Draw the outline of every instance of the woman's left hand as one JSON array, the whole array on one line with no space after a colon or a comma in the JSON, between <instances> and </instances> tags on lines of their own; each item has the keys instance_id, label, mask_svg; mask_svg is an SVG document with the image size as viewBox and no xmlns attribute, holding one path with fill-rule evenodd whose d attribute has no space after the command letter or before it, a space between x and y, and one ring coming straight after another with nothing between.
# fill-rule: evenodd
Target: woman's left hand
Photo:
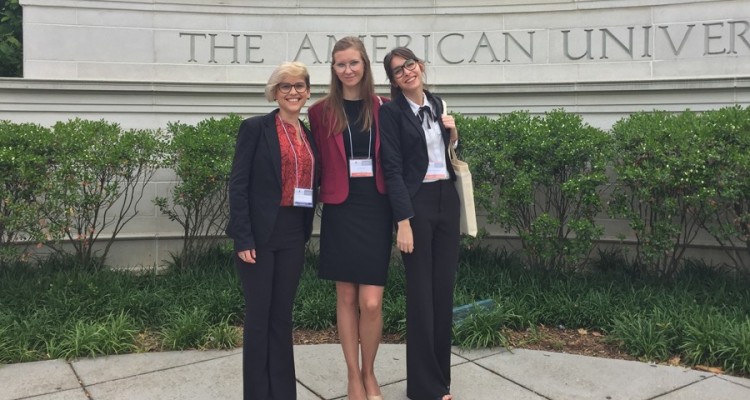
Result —
<instances>
[{"instance_id":1,"label":"woman's left hand","mask_svg":"<svg viewBox=\"0 0 750 400\"><path fill-rule=\"evenodd\" d=\"M444 127L449 130L450 134L450 139L451 143L455 143L458 139L458 133L456 128L455 121L454 117L448 114L441 116Z\"/></svg>"}]
</instances>

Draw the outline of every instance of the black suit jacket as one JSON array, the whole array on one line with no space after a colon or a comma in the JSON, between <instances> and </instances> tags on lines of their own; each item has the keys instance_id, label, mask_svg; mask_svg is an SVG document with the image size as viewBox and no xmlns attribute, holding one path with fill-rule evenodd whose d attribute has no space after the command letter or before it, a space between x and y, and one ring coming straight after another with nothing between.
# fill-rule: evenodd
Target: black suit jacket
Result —
<instances>
[{"instance_id":1,"label":"black suit jacket","mask_svg":"<svg viewBox=\"0 0 750 400\"><path fill-rule=\"evenodd\" d=\"M266 115L253 117L243 121L239 129L229 185L229 195L230 215L226 232L234 241L235 251L240 251L254 249L265 244L270 238L281 202L281 156L276 124L278 109ZM314 208L305 208L305 241L311 237ZM313 151L313 157L316 158L317 152L310 131L300 122ZM317 202L318 163L315 162L314 184L313 191L314 195L313 204Z\"/></svg>"},{"instance_id":2,"label":"black suit jacket","mask_svg":"<svg viewBox=\"0 0 750 400\"><path fill-rule=\"evenodd\" d=\"M414 216L412 201L420 187L427 171L429 161L426 144L425 134L420 120L412 111L404 95L400 94L390 102L381 106L379 114L381 139L382 143L382 164L387 190L393 210L394 221L397 222ZM448 149L450 142L450 135L438 117L445 149L445 160L451 179L455 181L455 174L450 165ZM435 107L434 113L439 116L443 114L443 107L441 99L425 90L425 95Z\"/></svg>"}]
</instances>

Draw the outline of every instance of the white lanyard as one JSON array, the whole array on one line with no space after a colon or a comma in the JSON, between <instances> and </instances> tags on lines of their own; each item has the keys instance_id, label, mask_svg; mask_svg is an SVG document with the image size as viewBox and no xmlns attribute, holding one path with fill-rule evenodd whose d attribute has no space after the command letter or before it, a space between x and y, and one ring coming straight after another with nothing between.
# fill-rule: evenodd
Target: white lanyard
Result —
<instances>
[{"instance_id":1,"label":"white lanyard","mask_svg":"<svg viewBox=\"0 0 750 400\"><path fill-rule=\"evenodd\" d=\"M353 145L352 134L349 123L348 122L348 117L346 123L347 124L347 128L350 140L350 157L355 159L354 154ZM372 135L372 128L370 125L369 130L368 152L368 154L367 159L371 158ZM343 114L346 116L346 113Z\"/></svg>"}]
</instances>

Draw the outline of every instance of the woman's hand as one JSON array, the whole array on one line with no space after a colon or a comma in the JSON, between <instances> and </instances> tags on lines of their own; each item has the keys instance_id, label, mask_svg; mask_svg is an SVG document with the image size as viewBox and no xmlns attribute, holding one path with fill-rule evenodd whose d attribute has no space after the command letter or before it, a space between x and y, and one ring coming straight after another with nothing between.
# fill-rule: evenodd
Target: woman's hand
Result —
<instances>
[{"instance_id":1,"label":"woman's hand","mask_svg":"<svg viewBox=\"0 0 750 400\"><path fill-rule=\"evenodd\" d=\"M455 143L458 139L458 134L456 126L454 117L448 114L445 114L441 116L444 127L449 130L450 136L450 142Z\"/></svg>"},{"instance_id":2,"label":"woman's hand","mask_svg":"<svg viewBox=\"0 0 750 400\"><path fill-rule=\"evenodd\" d=\"M405 253L412 253L414 250L413 232L412 231L409 219L404 219L406 220L399 221L397 227L397 246L399 250Z\"/></svg>"},{"instance_id":3,"label":"woman's hand","mask_svg":"<svg viewBox=\"0 0 750 400\"><path fill-rule=\"evenodd\" d=\"M255 249L250 249L252 250L244 250L237 253L239 258L244 262L247 263L252 264L256 263L256 253Z\"/></svg>"}]
</instances>

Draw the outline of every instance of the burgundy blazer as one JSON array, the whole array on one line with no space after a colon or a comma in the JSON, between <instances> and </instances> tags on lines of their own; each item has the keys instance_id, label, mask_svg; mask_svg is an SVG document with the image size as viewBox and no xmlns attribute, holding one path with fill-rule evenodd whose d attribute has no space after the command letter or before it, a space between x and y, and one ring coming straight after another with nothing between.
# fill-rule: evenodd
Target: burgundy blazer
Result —
<instances>
[{"instance_id":1,"label":"burgundy blazer","mask_svg":"<svg viewBox=\"0 0 750 400\"><path fill-rule=\"evenodd\" d=\"M331 132L333 125L333 115L325 109L322 102L317 102L308 109L308 117L312 133L318 152L319 159L315 160L319 163L321 173L319 201L330 204L339 204L345 201L348 196L349 188L348 165L342 132ZM381 194L386 194L386 187L382 169L380 152L381 144L379 129L379 117L380 103L389 101L386 97L373 96L373 110L375 138L375 173L376 187Z\"/></svg>"}]
</instances>

